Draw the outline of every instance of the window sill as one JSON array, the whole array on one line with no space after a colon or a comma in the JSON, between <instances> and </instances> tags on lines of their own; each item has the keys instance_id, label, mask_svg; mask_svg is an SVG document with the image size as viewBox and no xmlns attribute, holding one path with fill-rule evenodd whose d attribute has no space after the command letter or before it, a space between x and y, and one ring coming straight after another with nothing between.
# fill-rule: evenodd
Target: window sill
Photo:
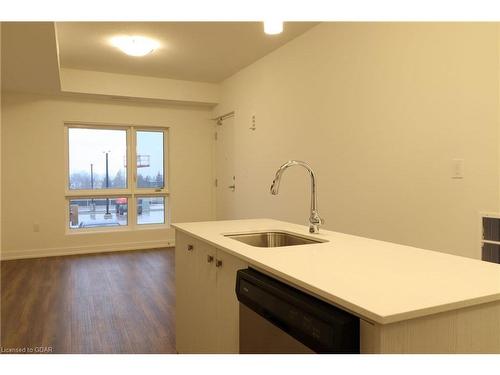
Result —
<instances>
[{"instance_id":1,"label":"window sill","mask_svg":"<svg viewBox=\"0 0 500 375\"><path fill-rule=\"evenodd\" d=\"M99 234L105 234L125 232L137 232L147 230L162 230L171 229L171 226L168 224L164 224L160 225L156 224L150 224L148 225L136 225L132 227L128 226L124 226L120 228L112 228L114 229L106 228L91 228L71 229L67 228L65 234L71 236L76 235Z\"/></svg>"}]
</instances>

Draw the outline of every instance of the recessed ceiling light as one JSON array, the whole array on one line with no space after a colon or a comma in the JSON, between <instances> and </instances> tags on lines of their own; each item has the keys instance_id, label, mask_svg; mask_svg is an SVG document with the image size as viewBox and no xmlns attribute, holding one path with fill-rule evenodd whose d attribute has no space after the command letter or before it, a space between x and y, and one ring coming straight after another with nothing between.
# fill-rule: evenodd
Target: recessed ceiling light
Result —
<instances>
[{"instance_id":1,"label":"recessed ceiling light","mask_svg":"<svg viewBox=\"0 0 500 375\"><path fill-rule=\"evenodd\" d=\"M264 21L264 32L269 35L273 35L282 33L283 29L283 21L270 20L268 21Z\"/></svg>"},{"instance_id":2,"label":"recessed ceiling light","mask_svg":"<svg viewBox=\"0 0 500 375\"><path fill-rule=\"evenodd\" d=\"M152 52L159 47L159 43L152 39L146 37L140 36L117 36L110 39L111 44L119 49L126 54L132 56L144 56Z\"/></svg>"}]
</instances>

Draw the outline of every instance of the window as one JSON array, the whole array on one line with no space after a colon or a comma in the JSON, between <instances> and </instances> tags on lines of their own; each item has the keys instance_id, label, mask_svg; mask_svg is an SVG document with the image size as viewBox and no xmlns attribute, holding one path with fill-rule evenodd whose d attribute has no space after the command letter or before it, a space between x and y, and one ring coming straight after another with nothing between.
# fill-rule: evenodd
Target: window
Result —
<instances>
[{"instance_id":1,"label":"window","mask_svg":"<svg viewBox=\"0 0 500 375\"><path fill-rule=\"evenodd\" d=\"M70 230L78 230L96 228L126 228L168 224L167 209L168 198L166 160L167 129L161 128L148 129L132 126L123 127L117 126L96 126L76 124L66 124L67 140L67 178L66 199L68 203L68 226Z\"/></svg>"},{"instance_id":2,"label":"window","mask_svg":"<svg viewBox=\"0 0 500 375\"><path fill-rule=\"evenodd\" d=\"M104 198L78 199L70 199L70 229L81 228L112 227L125 226L128 224L128 220L127 216L128 212L128 199L124 197L119 198Z\"/></svg>"},{"instance_id":3,"label":"window","mask_svg":"<svg viewBox=\"0 0 500 375\"><path fill-rule=\"evenodd\" d=\"M165 197L138 197L137 216L137 224L141 225L144 224L165 224Z\"/></svg>"},{"instance_id":4,"label":"window","mask_svg":"<svg viewBox=\"0 0 500 375\"><path fill-rule=\"evenodd\" d=\"M127 188L126 151L127 153L127 135L126 130L92 129L88 128L69 128L68 132L69 140L69 189L73 190L98 189L107 189L112 188L123 189Z\"/></svg>"},{"instance_id":5,"label":"window","mask_svg":"<svg viewBox=\"0 0 500 375\"><path fill-rule=\"evenodd\" d=\"M137 188L164 188L164 176L163 172L164 168L164 159L163 154L164 136L163 132L145 131L138 131L136 147L138 153L137 158Z\"/></svg>"}]
</instances>

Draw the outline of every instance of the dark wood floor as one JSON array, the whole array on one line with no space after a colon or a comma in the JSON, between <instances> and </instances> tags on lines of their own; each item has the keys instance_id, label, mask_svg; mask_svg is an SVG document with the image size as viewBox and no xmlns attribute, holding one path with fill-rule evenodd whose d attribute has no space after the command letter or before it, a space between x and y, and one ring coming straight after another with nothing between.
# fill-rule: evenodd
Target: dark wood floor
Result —
<instances>
[{"instance_id":1,"label":"dark wood floor","mask_svg":"<svg viewBox=\"0 0 500 375\"><path fill-rule=\"evenodd\" d=\"M54 353L175 353L175 323L174 253L173 249L107 253L95 255L55 257L1 262L1 348L30 348L51 347Z\"/></svg>"}]
</instances>

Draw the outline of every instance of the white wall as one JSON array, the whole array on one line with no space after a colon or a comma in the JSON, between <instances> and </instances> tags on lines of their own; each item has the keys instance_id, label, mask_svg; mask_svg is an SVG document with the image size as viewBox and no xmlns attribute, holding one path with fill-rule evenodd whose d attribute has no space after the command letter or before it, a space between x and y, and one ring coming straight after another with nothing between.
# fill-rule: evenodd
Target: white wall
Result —
<instances>
[{"instance_id":1,"label":"white wall","mask_svg":"<svg viewBox=\"0 0 500 375\"><path fill-rule=\"evenodd\" d=\"M478 211L497 211L499 207L498 119L499 99L498 24L451 23L447 24L327 23L316 27L223 82L221 103L213 112L218 115L235 109L234 163L237 185L233 218L270 217L305 224L308 217L309 183L304 170L289 170L283 178L280 195L276 197L269 195L269 187L278 166L289 159L301 159L311 163L319 178L319 207L328 229L476 258L480 256ZM465 179L451 180L451 163L454 158L465 160ZM251 114L256 114L257 131L249 130Z\"/></svg>"},{"instance_id":2,"label":"white wall","mask_svg":"<svg viewBox=\"0 0 500 375\"><path fill-rule=\"evenodd\" d=\"M213 219L213 203L211 199L213 176L211 159L213 143L213 130L209 118L212 112L208 109L190 106L162 106L150 104L104 100L82 99L53 96L7 93L2 93L2 130L3 216L3 259L12 258L163 246L173 243L173 229L156 230L148 229L116 233L86 234L70 235L66 234L67 215L64 196L65 184L64 136L63 121L101 122L170 127L169 151L171 208L173 222L208 220ZM36 222L40 224L40 232L35 233L32 226Z\"/></svg>"}]
</instances>

